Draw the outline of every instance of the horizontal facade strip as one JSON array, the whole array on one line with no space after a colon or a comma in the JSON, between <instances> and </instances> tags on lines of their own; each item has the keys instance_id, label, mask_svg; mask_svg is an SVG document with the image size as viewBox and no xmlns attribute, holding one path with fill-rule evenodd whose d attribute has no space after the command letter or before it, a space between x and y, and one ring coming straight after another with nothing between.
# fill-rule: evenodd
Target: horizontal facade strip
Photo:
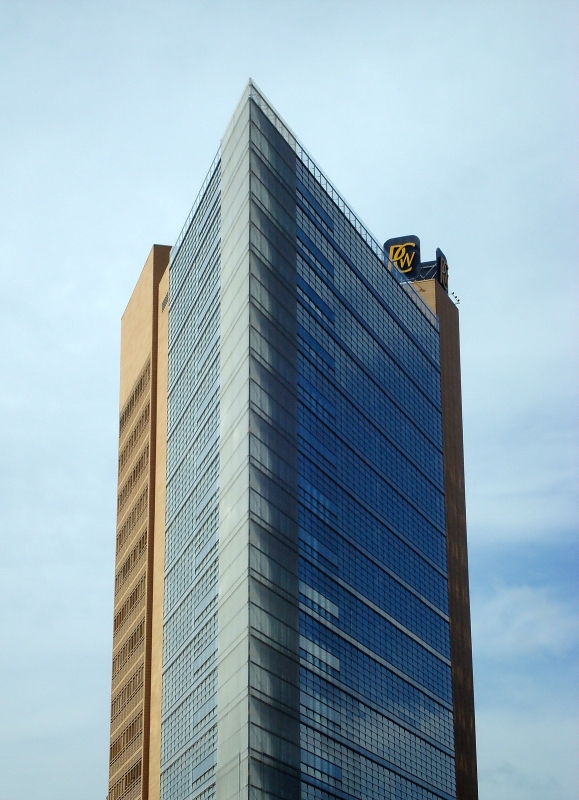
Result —
<instances>
[{"instance_id":1,"label":"horizontal facade strip","mask_svg":"<svg viewBox=\"0 0 579 800\"><path fill-rule=\"evenodd\" d=\"M443 742L432 737L427 734L419 728L413 725L372 700L372 699L356 691L350 686L340 681L339 678L324 671L313 664L302 659L301 662L301 669L314 674L349 697L366 706L413 735L421 739L433 747L450 756L454 757L454 748L446 746Z\"/></svg>"},{"instance_id":2,"label":"horizontal facade strip","mask_svg":"<svg viewBox=\"0 0 579 800\"><path fill-rule=\"evenodd\" d=\"M323 735L328 738L336 742L345 748L384 768L398 775L408 781L428 791L445 800L455 800L455 796L448 793L430 783L426 782L417 776L388 761L372 751L366 749L354 742L336 733L323 728ZM317 731L317 727L309 721L303 720L302 724L307 727Z\"/></svg>"},{"instance_id":3,"label":"horizontal facade strip","mask_svg":"<svg viewBox=\"0 0 579 800\"><path fill-rule=\"evenodd\" d=\"M415 346L437 371L440 371L440 366L430 354L414 334L398 316L392 308L388 305L380 294L362 273L358 269L340 246L332 237L331 233L322 227L313 216L306 211L309 218L339 256L355 275L377 302L398 326L406 337L410 339ZM335 287L332 287L335 294L339 296L338 292ZM340 298L342 302L346 303L345 298ZM299 187L297 191L302 191ZM386 266L384 263L384 268L386 271Z\"/></svg>"},{"instance_id":4,"label":"horizontal facade strip","mask_svg":"<svg viewBox=\"0 0 579 800\"><path fill-rule=\"evenodd\" d=\"M452 704L426 687L418 681L409 676L403 671L370 649L329 621L325 618L315 614L308 610L308 615L314 619L321 625L326 628L332 633L346 642L391 672L403 681L407 683L429 698L452 712Z\"/></svg>"},{"instance_id":5,"label":"horizontal facade strip","mask_svg":"<svg viewBox=\"0 0 579 800\"><path fill-rule=\"evenodd\" d=\"M386 527L396 536L419 555L442 575L447 578L447 573L417 545L410 540L400 531L395 528L389 521L373 508L362 498L353 493L353 491L335 476L328 472L324 465L316 462L316 467L322 472L344 492L351 497L353 501L361 506L371 514L379 522ZM438 530L439 535L444 536L442 532Z\"/></svg>"},{"instance_id":6,"label":"horizontal facade strip","mask_svg":"<svg viewBox=\"0 0 579 800\"><path fill-rule=\"evenodd\" d=\"M348 358L352 360L356 365L378 388L389 400L411 423L415 427L428 439L431 444L441 452L442 448L441 441L435 440L429 432L424 427L420 425L420 421L407 412L390 390L384 385L379 377L374 373L351 351L347 345L334 334L330 327L320 323L320 325L329 336L335 341L336 345L342 349ZM328 377L338 388L340 385L335 377L329 374ZM348 394L342 387L341 391L346 397Z\"/></svg>"},{"instance_id":7,"label":"horizontal facade strip","mask_svg":"<svg viewBox=\"0 0 579 800\"><path fill-rule=\"evenodd\" d=\"M354 588L338 578L334 575L328 576L343 589L354 597L368 608L395 627L402 633L410 638L415 642L441 661L449 666L451 665L450 659L446 657L374 603ZM331 622L328 618L321 615L312 608L300 602L300 610L312 617L322 624ZM339 617L336 613L334 616Z\"/></svg>"},{"instance_id":8,"label":"horizontal facade strip","mask_svg":"<svg viewBox=\"0 0 579 800\"><path fill-rule=\"evenodd\" d=\"M429 512L421 508L415 499L410 496L405 487L393 481L387 476L385 467L370 456L359 449L357 445L350 440L339 430L337 425L333 428L322 418L318 415L316 410L305 403L307 409L323 428L327 429L329 437L335 439L337 444L351 452L370 469L389 484L394 491L408 501L418 512L435 526L439 526L439 530L445 534L446 530L430 517ZM420 467L416 467L397 447L397 451L408 463L410 468L420 472L418 477L422 477L435 498L444 498L444 490L429 478ZM332 452L332 457L325 460L339 462L339 456ZM331 452L327 446L323 445L323 451ZM306 427L305 429L311 437L315 436Z\"/></svg>"},{"instance_id":9,"label":"horizontal facade strip","mask_svg":"<svg viewBox=\"0 0 579 800\"><path fill-rule=\"evenodd\" d=\"M427 598L415 587L403 580L398 574L381 562L353 539L347 539L348 543L355 548L366 558L387 575L394 580L403 588L410 593L430 610L447 623L449 622L449 616ZM344 588L348 588L350 585L342 579L334 572L332 572L325 567L306 553L300 551L300 556L306 560L310 561L318 569L332 579L341 584ZM346 539L345 535L337 531L335 534L341 538Z\"/></svg>"},{"instance_id":10,"label":"horizontal facade strip","mask_svg":"<svg viewBox=\"0 0 579 800\"><path fill-rule=\"evenodd\" d=\"M388 441L391 446L417 470L422 474L425 479L430 483L439 491L444 492L442 481L436 481L421 464L417 463L409 452L402 447L383 426L369 415L357 402L337 381L332 375L325 374L324 378L331 383L337 394L341 396L345 402L352 406L373 428ZM344 436L339 430L338 425L332 430L335 435L347 444L348 443ZM308 408L326 424L328 424L317 414L314 405L308 402ZM307 380L299 376L298 384L302 383ZM441 448L437 446L436 451L441 454ZM336 410L333 408L333 415L336 416ZM316 391L319 395L319 391L312 387Z\"/></svg>"},{"instance_id":11,"label":"horizontal facade strip","mask_svg":"<svg viewBox=\"0 0 579 800\"><path fill-rule=\"evenodd\" d=\"M426 389L418 383L416 377L410 374L407 368L397 357L392 350L343 296L336 287L325 278L324 282L336 298L348 312L352 318L376 345L386 358L390 360L404 376L422 396L427 403L440 412L441 408L440 399L436 399L428 394ZM328 335L335 340L338 345L347 350L348 345L343 341L330 322L320 318L318 322ZM436 374L440 375L440 367L436 365ZM320 274L318 269L315 274ZM303 255L301 249L299 255Z\"/></svg>"}]
</instances>

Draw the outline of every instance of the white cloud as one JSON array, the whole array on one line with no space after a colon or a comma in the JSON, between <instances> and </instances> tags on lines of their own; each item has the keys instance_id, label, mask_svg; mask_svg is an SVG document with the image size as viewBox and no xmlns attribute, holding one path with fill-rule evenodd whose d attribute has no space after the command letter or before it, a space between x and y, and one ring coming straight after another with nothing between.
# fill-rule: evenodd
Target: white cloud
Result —
<instances>
[{"instance_id":1,"label":"white cloud","mask_svg":"<svg viewBox=\"0 0 579 800\"><path fill-rule=\"evenodd\" d=\"M496 800L503 798L510 800L562 800L564 791L558 778L551 774L546 777L530 776L527 770L523 771L514 766L509 762L503 761L500 765L482 770L479 777L480 793L481 800L487 797Z\"/></svg>"},{"instance_id":2,"label":"white cloud","mask_svg":"<svg viewBox=\"0 0 579 800\"><path fill-rule=\"evenodd\" d=\"M528 657L540 655L561 656L579 641L579 617L571 604L555 599L548 590L521 586L501 588L492 596L485 599L473 597L473 641L475 653L480 656L501 659L524 656Z\"/></svg>"},{"instance_id":3,"label":"white cloud","mask_svg":"<svg viewBox=\"0 0 579 800\"><path fill-rule=\"evenodd\" d=\"M555 702L538 711L536 706L528 708L527 713L492 706L477 710L477 730L480 800L575 800L578 775L576 754L578 730L575 715Z\"/></svg>"},{"instance_id":4,"label":"white cloud","mask_svg":"<svg viewBox=\"0 0 579 800\"><path fill-rule=\"evenodd\" d=\"M578 435L579 423L576 412L576 380L555 378L563 369L558 356L545 356L538 365L530 364L507 381L505 364L485 373L487 385L483 393L480 382L476 386L473 366L465 381L465 462L469 533L477 543L513 541L526 542L565 538L577 529L579 508L576 478L579 461ZM521 357L513 355L512 361L520 364Z\"/></svg>"}]
</instances>

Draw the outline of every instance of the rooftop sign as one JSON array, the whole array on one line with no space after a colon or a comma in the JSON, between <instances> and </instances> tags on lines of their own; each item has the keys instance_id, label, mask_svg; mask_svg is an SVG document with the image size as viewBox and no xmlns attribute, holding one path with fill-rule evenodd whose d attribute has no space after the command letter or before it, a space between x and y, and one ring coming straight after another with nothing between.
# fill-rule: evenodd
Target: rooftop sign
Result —
<instances>
[{"instance_id":1,"label":"rooftop sign","mask_svg":"<svg viewBox=\"0 0 579 800\"><path fill-rule=\"evenodd\" d=\"M420 241L418 237L411 235L388 239L384 244L385 259L389 262L410 281L423 280L436 278L444 290L448 292L448 262L441 250L437 248L435 261L421 262L420 249Z\"/></svg>"},{"instance_id":2,"label":"rooftop sign","mask_svg":"<svg viewBox=\"0 0 579 800\"><path fill-rule=\"evenodd\" d=\"M439 248L436 249L436 275L437 279L443 288L448 292L448 264L445 256Z\"/></svg>"},{"instance_id":3,"label":"rooftop sign","mask_svg":"<svg viewBox=\"0 0 579 800\"><path fill-rule=\"evenodd\" d=\"M420 241L418 237L414 236L405 236L388 239L384 245L385 253L394 266L410 280L415 280L419 276L421 267L420 252Z\"/></svg>"}]
</instances>

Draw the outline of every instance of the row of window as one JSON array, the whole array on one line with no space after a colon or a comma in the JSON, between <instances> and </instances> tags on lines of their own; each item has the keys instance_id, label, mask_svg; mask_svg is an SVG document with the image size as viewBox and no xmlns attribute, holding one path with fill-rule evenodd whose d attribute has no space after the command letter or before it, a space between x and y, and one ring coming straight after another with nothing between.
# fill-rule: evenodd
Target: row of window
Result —
<instances>
[{"instance_id":1,"label":"row of window","mask_svg":"<svg viewBox=\"0 0 579 800\"><path fill-rule=\"evenodd\" d=\"M447 658L450 657L449 633L448 622L435 613L412 594L394 581L384 572L375 568L373 564L361 558L342 565L338 562L338 569L330 570L335 573L340 572L347 576L346 582L362 595L406 628ZM300 559L300 578L316 589L323 583L327 583L330 579L308 560Z\"/></svg>"},{"instance_id":2,"label":"row of window","mask_svg":"<svg viewBox=\"0 0 579 800\"><path fill-rule=\"evenodd\" d=\"M404 539L411 542L426 556L439 565L442 570L446 567L446 545L444 535L381 477L351 452L345 452L340 471L340 481L332 476L326 466L310 451L306 454L303 447L299 457L300 487L311 494L311 487L315 488L319 500L325 503L330 512L330 517L334 523L339 519L347 530L344 520L353 511L355 517L360 506L367 508L379 519L383 520Z\"/></svg>"},{"instance_id":3,"label":"row of window","mask_svg":"<svg viewBox=\"0 0 579 800\"><path fill-rule=\"evenodd\" d=\"M168 434L168 441L171 440L170 457L167 466L169 474L173 471L174 467L180 460L186 449L191 446L192 438L192 429L199 424L199 419L207 404L211 402L210 398L218 386L220 364L219 359L219 343L217 342L205 362L205 366L201 373L196 373L194 361L191 365L191 372L189 366L179 382L175 387L179 394L179 398L173 397L172 408L183 399L181 413L172 421ZM192 386L185 385L191 379Z\"/></svg>"},{"instance_id":4,"label":"row of window","mask_svg":"<svg viewBox=\"0 0 579 800\"><path fill-rule=\"evenodd\" d=\"M111 702L111 722L113 722L123 711L134 697L141 694L144 677L144 666L140 665L134 673L129 678L113 698Z\"/></svg>"},{"instance_id":5,"label":"row of window","mask_svg":"<svg viewBox=\"0 0 579 800\"><path fill-rule=\"evenodd\" d=\"M443 471L441 445L441 437L437 446L418 428L414 421L404 414L367 372L350 359L347 365L347 372L342 371L342 385L336 384L335 374L329 374L327 370L321 371L308 359L298 354L299 384L303 393L308 395L308 403L323 420L335 423L337 432L348 428L352 408L356 408L356 413L370 420L373 426L384 433L397 448L401 451L437 485L443 486ZM315 406L311 405L313 400L317 401Z\"/></svg>"},{"instance_id":6,"label":"row of window","mask_svg":"<svg viewBox=\"0 0 579 800\"><path fill-rule=\"evenodd\" d=\"M337 336L332 326L320 315L310 313L312 334L325 344L328 353L343 361L346 356L360 366L395 402L400 404L403 411L421 430L436 441L440 439L440 411L436 402L426 400L425 396L411 380L394 363L390 357L374 340L369 349L378 356L381 367L380 375L373 368L373 362L364 357L363 350L359 359L358 354L362 349L359 341L354 340L355 347L351 347L344 339ZM308 283L320 286L329 281L328 270L333 268L329 262L321 263L322 254L317 257L306 248L314 246L304 236L303 249L298 248L297 258L298 272ZM359 331L364 341L368 341L368 332L357 323L353 327ZM306 309L298 307L298 313L308 323ZM434 398L438 397L439 389L434 385ZM391 364L394 370L390 375L389 368ZM311 313L311 303L308 307ZM317 329L314 321L318 322Z\"/></svg>"},{"instance_id":7,"label":"row of window","mask_svg":"<svg viewBox=\"0 0 579 800\"><path fill-rule=\"evenodd\" d=\"M387 529L370 525L370 535L366 536L365 531L357 535L357 529L345 530L337 525L334 529L319 518L304 504L300 504L299 511L301 552L306 558L313 559L325 569L363 592L363 587L377 587L368 589L374 602L383 595L391 592L396 596L403 590L401 597L407 597L411 607L418 600L424 597L444 613L448 614L448 595L446 579ZM414 589L421 598L412 595L410 588Z\"/></svg>"},{"instance_id":8,"label":"row of window","mask_svg":"<svg viewBox=\"0 0 579 800\"><path fill-rule=\"evenodd\" d=\"M114 617L113 636L117 636L126 622L128 622L133 613L144 605L144 601L146 590L146 577L144 574Z\"/></svg>"},{"instance_id":9,"label":"row of window","mask_svg":"<svg viewBox=\"0 0 579 800\"><path fill-rule=\"evenodd\" d=\"M204 269L211 260L220 223L220 205L219 186L214 184L210 205L207 206L203 225L198 225L195 219L192 224L179 251L172 260L170 266L170 276L171 296L175 299L180 298L179 307L173 316L172 325L175 332L179 331L184 320L188 315L197 293L200 283L199 277L203 274Z\"/></svg>"},{"instance_id":10,"label":"row of window","mask_svg":"<svg viewBox=\"0 0 579 800\"><path fill-rule=\"evenodd\" d=\"M322 503L326 511L320 516L331 524L332 530L343 532L363 548L373 550L372 544L376 542L375 555L399 576L403 576L422 595L426 594L423 587L414 583L418 574L429 576L429 584L434 583L444 593L436 596L443 599L442 610L446 610L445 592L443 584L444 578L436 568L429 565L425 559L426 553L443 567L445 552L445 539L439 531L433 530L434 539L430 541L424 530L406 532L403 527L380 524L387 521L383 514L377 514L366 498L361 500L356 486L348 488L345 480L337 481L335 477L336 470L335 461L328 450L310 435L303 434L298 437L301 452L309 464L304 471L306 476L315 480L311 484L305 477L300 480L300 500L314 510ZM386 548L403 555L403 559L407 562L409 557L418 565L418 573L405 571L401 572L383 555ZM362 539L352 535L354 530L361 530ZM366 520L366 525L360 525L358 520L362 514ZM400 566L398 556L395 563Z\"/></svg>"},{"instance_id":11,"label":"row of window","mask_svg":"<svg viewBox=\"0 0 579 800\"><path fill-rule=\"evenodd\" d=\"M170 279L171 283L170 292L171 297L176 299L183 288L183 284L190 279L191 270L198 258L201 240L205 238L207 232L219 227L220 199L220 164L218 163L206 188L202 199L190 223L185 237L170 264ZM190 304L184 302L182 313L186 311ZM179 311L173 318L176 322L179 318ZM170 313L173 317L173 308Z\"/></svg>"},{"instance_id":12,"label":"row of window","mask_svg":"<svg viewBox=\"0 0 579 800\"><path fill-rule=\"evenodd\" d=\"M176 716L175 720L167 721L164 726L161 748L161 765L167 763L168 756L173 756L191 742L201 738L203 730L210 726L213 727L216 723L217 718L216 695L215 690L212 698L198 713L192 713L188 709L182 718Z\"/></svg>"},{"instance_id":13,"label":"row of window","mask_svg":"<svg viewBox=\"0 0 579 800\"><path fill-rule=\"evenodd\" d=\"M207 475L203 476L219 460L217 443L214 438L219 426L218 400L216 396L217 413L213 413L207 420L207 425L199 431L200 437L196 443L199 447L194 445L185 453L181 461L174 471L167 485L167 520L169 524L182 502L194 491L197 498L202 497L207 487ZM213 439L211 448L204 446Z\"/></svg>"},{"instance_id":14,"label":"row of window","mask_svg":"<svg viewBox=\"0 0 579 800\"><path fill-rule=\"evenodd\" d=\"M179 509L167 527L165 561L167 571L171 568L175 559L188 543L193 543L196 554L216 532L218 528L218 492L216 491L208 500L207 504L200 509L195 505L196 496L192 493Z\"/></svg>"},{"instance_id":15,"label":"row of window","mask_svg":"<svg viewBox=\"0 0 579 800\"><path fill-rule=\"evenodd\" d=\"M330 262L333 268L333 282L335 289L330 306L335 314L335 332L349 347L355 347L358 338L365 332L367 346L370 341L388 353L393 362L411 378L434 403L439 402L439 373L433 362L412 340L391 317L383 306L358 278L335 247L330 244L328 234L323 233L298 206L297 224L303 235L299 240L307 250L306 256L313 255L319 262L322 258Z\"/></svg>"},{"instance_id":16,"label":"row of window","mask_svg":"<svg viewBox=\"0 0 579 800\"><path fill-rule=\"evenodd\" d=\"M135 567L139 564L140 560L146 552L147 548L147 529L145 529L137 542L118 570L115 576L115 595L119 592L132 573Z\"/></svg>"},{"instance_id":17,"label":"row of window","mask_svg":"<svg viewBox=\"0 0 579 800\"><path fill-rule=\"evenodd\" d=\"M310 576L315 588L339 607L340 611L339 619L331 621L333 628L342 632L388 664L437 697L448 702L452 702L450 667L439 658L360 600L344 590L318 571L317 586ZM307 614L300 614L300 633L318 643L311 632L318 629L318 625L314 626L315 620Z\"/></svg>"},{"instance_id":18,"label":"row of window","mask_svg":"<svg viewBox=\"0 0 579 800\"><path fill-rule=\"evenodd\" d=\"M215 441L214 446L202 454L203 459L198 461L199 454L194 448L187 453L167 486L166 503L166 517L169 525L174 516L184 501L192 496L195 507L217 479L219 474L219 453L218 442ZM220 417L216 415L211 421L214 426L213 434L217 432Z\"/></svg>"},{"instance_id":19,"label":"row of window","mask_svg":"<svg viewBox=\"0 0 579 800\"><path fill-rule=\"evenodd\" d=\"M454 790L454 759L452 755L412 732L383 714L303 667L300 669L301 713L311 727L320 728L343 737L427 782L451 794Z\"/></svg>"},{"instance_id":20,"label":"row of window","mask_svg":"<svg viewBox=\"0 0 579 800\"><path fill-rule=\"evenodd\" d=\"M183 800L189 798L194 780L194 770L203 760L215 752L217 741L217 726L214 725L192 744L192 746L180 756L163 771L161 777L161 800Z\"/></svg>"},{"instance_id":21,"label":"row of window","mask_svg":"<svg viewBox=\"0 0 579 800\"><path fill-rule=\"evenodd\" d=\"M114 654L112 666L112 676L114 681L115 678L131 658L142 651L144 642L145 630L145 622L142 618L119 650Z\"/></svg>"},{"instance_id":22,"label":"row of window","mask_svg":"<svg viewBox=\"0 0 579 800\"><path fill-rule=\"evenodd\" d=\"M327 660L316 659L309 653L301 648L300 655L306 665L311 664L333 682L338 682L345 688L383 709L447 748L453 748L453 724L449 701L441 702L428 692L353 645L338 634L300 610L301 629L308 638L339 661L339 669L335 669Z\"/></svg>"},{"instance_id":23,"label":"row of window","mask_svg":"<svg viewBox=\"0 0 579 800\"><path fill-rule=\"evenodd\" d=\"M348 796L370 800L398 799L411 800L440 800L438 796L421 785L377 762L339 743L322 733L302 724L301 731L301 751L311 755L302 760L302 772L322 783L338 789Z\"/></svg>"},{"instance_id":24,"label":"row of window","mask_svg":"<svg viewBox=\"0 0 579 800\"><path fill-rule=\"evenodd\" d=\"M434 440L438 437L440 429L440 409L433 399L429 400L417 385L411 381L392 359L368 333L352 319L347 329L338 337L323 320L317 318L299 303L297 309L297 321L324 350L334 365L336 380L339 384L343 383L342 375L344 361L347 366L349 360L353 360L372 376L386 391L406 414L417 421L418 425Z\"/></svg>"},{"instance_id":25,"label":"row of window","mask_svg":"<svg viewBox=\"0 0 579 800\"><path fill-rule=\"evenodd\" d=\"M213 380L209 379L210 385L218 380L219 372L219 366L215 369L215 361L219 356L219 343L217 337L209 343L211 348L202 353L192 354L183 365L172 386L168 411L168 438L172 436L175 428L179 423L182 416L188 411L190 416L192 412L191 405L196 412L202 407L205 396L204 390L209 388L205 382L209 369L213 368Z\"/></svg>"},{"instance_id":26,"label":"row of window","mask_svg":"<svg viewBox=\"0 0 579 800\"><path fill-rule=\"evenodd\" d=\"M407 410L400 407L388 393L386 389L374 375L343 350L339 354L337 371L330 372L324 367L321 371L307 359L299 356L300 374L336 405L335 413L348 414L348 405L341 401L342 398L354 406L375 425L386 433L390 440L438 484L442 484L442 443L441 418L439 414L431 415L431 421L434 425L432 432L428 432L423 422L423 415L417 418L409 415Z\"/></svg>"},{"instance_id":27,"label":"row of window","mask_svg":"<svg viewBox=\"0 0 579 800\"><path fill-rule=\"evenodd\" d=\"M126 771L110 788L107 800L123 800L131 795L136 798L141 783L142 763L140 758L136 763L130 766Z\"/></svg>"},{"instance_id":28,"label":"row of window","mask_svg":"<svg viewBox=\"0 0 579 800\"><path fill-rule=\"evenodd\" d=\"M151 363L148 361L142 371L129 398L124 407L121 413L119 421L119 437L121 438L123 433L133 414L138 407L149 385L151 378Z\"/></svg>"},{"instance_id":29,"label":"row of window","mask_svg":"<svg viewBox=\"0 0 579 800\"><path fill-rule=\"evenodd\" d=\"M385 269L383 258L379 258L353 227L317 180L307 164L298 158L296 164L297 178L309 191L314 199L333 222L332 235L335 241L345 253L364 277L387 303L390 309L407 329L414 335L433 357L436 357L437 347L436 338L437 334L436 321L416 298L406 293L394 276Z\"/></svg>"},{"instance_id":30,"label":"row of window","mask_svg":"<svg viewBox=\"0 0 579 800\"><path fill-rule=\"evenodd\" d=\"M168 756L177 752L199 733L202 729L211 723L216 716L216 702L217 680L216 669L206 677L192 693L188 695L182 703L164 720L161 747L161 764L166 763Z\"/></svg>"},{"instance_id":31,"label":"row of window","mask_svg":"<svg viewBox=\"0 0 579 800\"><path fill-rule=\"evenodd\" d=\"M194 460L194 472L198 472L204 455L205 446L214 435L219 427L219 415L218 384L214 382L207 402L199 409L191 407L179 420L179 424L170 438L171 462L168 466L168 482L172 482L175 475L182 466L187 469L186 459Z\"/></svg>"},{"instance_id":32,"label":"row of window","mask_svg":"<svg viewBox=\"0 0 579 800\"><path fill-rule=\"evenodd\" d=\"M219 305L212 301L205 310L204 316L191 313L174 346L174 352L170 353L169 370L169 387L168 394L170 401L169 424L172 425L175 415L179 413L179 405L171 402L179 380L186 365L193 359L198 373L200 364L205 360L208 347L213 341L219 329L220 317Z\"/></svg>"},{"instance_id":33,"label":"row of window","mask_svg":"<svg viewBox=\"0 0 579 800\"><path fill-rule=\"evenodd\" d=\"M381 325L387 327L389 334L385 339L390 338L398 342L403 350L405 340L411 343L413 353L422 351L434 361L438 361L438 338L435 327L430 324L432 316L428 313L429 321L425 321L423 313L416 313L411 303L411 308L414 324L408 325L408 315L405 321L403 307L408 306L407 293L400 290L400 286L388 273L383 264L373 256L369 259L353 256L349 246L354 243L356 236L348 236L348 242L340 241L340 231L343 226L337 225L328 236L327 226L321 226L322 232L335 242L342 253L347 253L349 261L353 263L356 271L338 260L334 274L336 287L349 302L370 320L375 320L374 324L379 333ZM369 262L371 266L370 271L381 286L377 287L369 278L368 271ZM387 309L387 314L382 309L384 305ZM392 291L383 292L384 288Z\"/></svg>"},{"instance_id":34,"label":"row of window","mask_svg":"<svg viewBox=\"0 0 579 800\"><path fill-rule=\"evenodd\" d=\"M139 443L143 434L148 430L148 426L150 414L150 402L148 402L139 417L123 446L118 459L118 474L120 478L125 468L130 461L132 455Z\"/></svg>"},{"instance_id":35,"label":"row of window","mask_svg":"<svg viewBox=\"0 0 579 800\"><path fill-rule=\"evenodd\" d=\"M197 564L196 557L196 539L192 539L165 575L165 597L164 612L166 617L171 613L176 604L193 585L198 580L197 576L202 575L205 570L205 565ZM210 560L213 561L217 556L217 542L210 550Z\"/></svg>"},{"instance_id":36,"label":"row of window","mask_svg":"<svg viewBox=\"0 0 579 800\"><path fill-rule=\"evenodd\" d=\"M118 493L117 508L117 515L120 515L125 505L131 496L135 488L140 482L149 464L149 453L150 451L149 444L147 443L128 477Z\"/></svg>"},{"instance_id":37,"label":"row of window","mask_svg":"<svg viewBox=\"0 0 579 800\"><path fill-rule=\"evenodd\" d=\"M145 485L143 490L134 503L130 511L122 524L117 531L116 542L116 551L117 557L125 544L128 540L133 532L135 527L142 521L144 516L148 510L148 485Z\"/></svg>"},{"instance_id":38,"label":"row of window","mask_svg":"<svg viewBox=\"0 0 579 800\"><path fill-rule=\"evenodd\" d=\"M366 245L339 212L334 215L336 222L329 216L311 193L298 178L297 183L297 201L299 209L306 214L323 236L327 238L346 261L342 263L339 258L334 260L339 268L335 272L339 289L348 295L344 290L348 285L347 278L354 278L359 285L359 289L352 296L356 301L361 295L367 301L361 305L363 310L368 304L367 294L372 296L371 304L378 302L386 307L388 319L388 326L397 331L399 337L414 338L416 343L435 361L438 356L437 328L434 316L420 302L412 304L423 312L416 314L416 308L410 307L414 323L418 322L418 331L416 325L408 324L408 315L404 315L404 307L408 305L406 287L402 288L384 268L384 261L369 251ZM324 198L328 206L335 210L335 205ZM346 278L344 284L340 286L340 278ZM428 321L423 320L425 310Z\"/></svg>"},{"instance_id":39,"label":"row of window","mask_svg":"<svg viewBox=\"0 0 579 800\"><path fill-rule=\"evenodd\" d=\"M250 129L250 134L252 157L254 158L256 153L267 164L267 168L273 173L280 183L286 190L293 189L295 182L295 159L291 165L286 161L284 155L268 137L265 132L257 124L251 124Z\"/></svg>"},{"instance_id":40,"label":"row of window","mask_svg":"<svg viewBox=\"0 0 579 800\"><path fill-rule=\"evenodd\" d=\"M412 500L415 506L440 524L444 524L444 495L441 487L436 487L432 482L395 448L391 446L387 439L361 415L352 409L350 414L341 418L343 430L338 433L336 424L330 425L324 422L304 403L300 403L298 410L298 421L308 433L332 454L339 476L341 464L345 462L349 453L353 451L358 457L362 457L375 470L388 478L395 488Z\"/></svg>"},{"instance_id":41,"label":"row of window","mask_svg":"<svg viewBox=\"0 0 579 800\"><path fill-rule=\"evenodd\" d=\"M190 641L169 666L164 668L162 689L163 697L162 705L164 714L170 708L182 697L186 696L187 692L212 669L216 662L216 645L208 648L207 652L196 658L195 653L194 642Z\"/></svg>"},{"instance_id":42,"label":"row of window","mask_svg":"<svg viewBox=\"0 0 579 800\"><path fill-rule=\"evenodd\" d=\"M110 746L110 761L111 765L132 742L142 734L143 722L143 714L142 710L125 728L120 735L116 737Z\"/></svg>"},{"instance_id":43,"label":"row of window","mask_svg":"<svg viewBox=\"0 0 579 800\"><path fill-rule=\"evenodd\" d=\"M211 233L204 262L197 267L191 279L186 281L179 296L179 302L176 314L172 316L171 358L175 357L179 359L171 364L170 381L171 387L176 382L185 362L194 353L188 352L184 344L187 338L191 336L191 326L194 319L198 319L204 316L213 303L208 303L209 298L214 295L219 282L220 272L220 243L217 229Z\"/></svg>"}]
</instances>

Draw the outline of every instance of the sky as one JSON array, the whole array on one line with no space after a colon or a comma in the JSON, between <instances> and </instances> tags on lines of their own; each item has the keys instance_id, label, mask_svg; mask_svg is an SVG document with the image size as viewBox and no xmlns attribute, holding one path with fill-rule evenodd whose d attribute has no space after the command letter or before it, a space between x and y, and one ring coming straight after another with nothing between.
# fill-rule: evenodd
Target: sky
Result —
<instances>
[{"instance_id":1,"label":"sky","mask_svg":"<svg viewBox=\"0 0 579 800\"><path fill-rule=\"evenodd\" d=\"M577 800L579 618L577 504L578 428L577 280L579 5L565 0L355 0L138 0L0 0L0 264L3 299L0 324L0 800L102 800L106 797L114 558L120 317L152 244L175 242L247 80L251 76L379 241L409 233L421 236L423 261L441 247L449 260L451 289L460 300L465 446L480 800Z\"/></svg>"}]
</instances>

